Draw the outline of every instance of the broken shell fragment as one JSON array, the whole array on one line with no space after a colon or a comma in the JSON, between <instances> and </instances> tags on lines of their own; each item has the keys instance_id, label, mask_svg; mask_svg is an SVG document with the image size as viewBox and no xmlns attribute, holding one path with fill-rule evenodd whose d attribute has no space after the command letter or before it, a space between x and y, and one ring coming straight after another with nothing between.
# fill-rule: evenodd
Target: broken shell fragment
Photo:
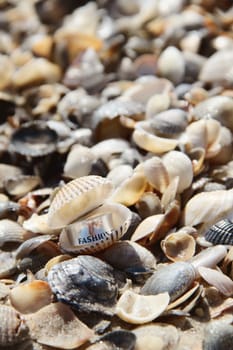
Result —
<instances>
[{"instance_id":1,"label":"broken shell fragment","mask_svg":"<svg viewBox=\"0 0 233 350\"><path fill-rule=\"evenodd\" d=\"M82 322L77 318L70 308L62 303L52 303L44 307L35 313L26 316L26 320L30 330L31 337L37 341L38 343L61 349L75 349L83 344L89 340L95 333L90 329Z\"/></svg>"},{"instance_id":2,"label":"broken shell fragment","mask_svg":"<svg viewBox=\"0 0 233 350\"><path fill-rule=\"evenodd\" d=\"M37 280L21 285L15 286L11 291L9 297L10 297L10 301L13 307L19 312L24 314L33 313L37 311L43 307L51 303L53 295L51 290L47 282L38 280Z\"/></svg>"},{"instance_id":3,"label":"broken shell fragment","mask_svg":"<svg viewBox=\"0 0 233 350\"><path fill-rule=\"evenodd\" d=\"M131 211L126 207L120 204L114 203L107 203L94 210L89 214L81 219L65 227L60 234L59 242L61 247L65 252L80 253L92 253L106 248L122 237L127 230L131 222Z\"/></svg>"},{"instance_id":4,"label":"broken shell fragment","mask_svg":"<svg viewBox=\"0 0 233 350\"><path fill-rule=\"evenodd\" d=\"M114 270L110 265L97 258L88 255L83 255L54 265L48 272L48 282L53 292L56 296L58 300L70 305L79 311L90 312L98 312L111 315L113 311L112 308L116 301L118 289L114 275Z\"/></svg>"},{"instance_id":5,"label":"broken shell fragment","mask_svg":"<svg viewBox=\"0 0 233 350\"><path fill-rule=\"evenodd\" d=\"M112 183L104 177L91 175L75 179L61 187L55 195L50 206L48 214L48 219L49 225L53 228L60 228L70 223L79 217L83 215L102 204L109 195L112 190Z\"/></svg>"},{"instance_id":6,"label":"broken shell fragment","mask_svg":"<svg viewBox=\"0 0 233 350\"><path fill-rule=\"evenodd\" d=\"M21 342L29 337L29 330L25 322L17 311L12 307L4 305L0 305L0 345L1 347L5 346L8 348L9 346L17 344Z\"/></svg>"},{"instance_id":7,"label":"broken shell fragment","mask_svg":"<svg viewBox=\"0 0 233 350\"><path fill-rule=\"evenodd\" d=\"M116 308L116 313L118 317L129 323L136 324L143 324L151 321L155 319L163 313L167 307L169 303L169 295L167 292L155 295L145 295L147 296L137 294L132 291L126 290L122 295L118 301Z\"/></svg>"},{"instance_id":8,"label":"broken shell fragment","mask_svg":"<svg viewBox=\"0 0 233 350\"><path fill-rule=\"evenodd\" d=\"M177 262L161 267L148 279L144 285L141 290L141 294L146 295L156 295L160 293L169 292L170 300L173 301L183 294L192 284L195 279L196 275L195 269L190 263L186 262Z\"/></svg>"}]
</instances>

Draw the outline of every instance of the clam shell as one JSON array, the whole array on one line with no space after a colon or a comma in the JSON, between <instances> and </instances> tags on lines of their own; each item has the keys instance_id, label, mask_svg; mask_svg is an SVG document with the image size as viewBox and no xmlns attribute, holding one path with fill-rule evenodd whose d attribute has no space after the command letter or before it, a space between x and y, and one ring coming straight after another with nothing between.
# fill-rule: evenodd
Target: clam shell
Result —
<instances>
[{"instance_id":1,"label":"clam shell","mask_svg":"<svg viewBox=\"0 0 233 350\"><path fill-rule=\"evenodd\" d=\"M163 51L158 60L158 71L161 76L166 78L173 82L175 84L177 84L183 81L184 76L185 72L185 62L184 57L181 51L179 51L176 47L170 46Z\"/></svg>"},{"instance_id":2,"label":"clam shell","mask_svg":"<svg viewBox=\"0 0 233 350\"><path fill-rule=\"evenodd\" d=\"M29 337L28 332L29 330L23 319L21 317L19 313L12 307L4 305L0 305L0 346L9 346L20 343L21 342Z\"/></svg>"},{"instance_id":3,"label":"clam shell","mask_svg":"<svg viewBox=\"0 0 233 350\"><path fill-rule=\"evenodd\" d=\"M233 225L232 221L226 219L218 222L214 225L209 228L205 234L205 239L210 242L216 245L216 244L220 244L233 245Z\"/></svg>"},{"instance_id":4,"label":"clam shell","mask_svg":"<svg viewBox=\"0 0 233 350\"><path fill-rule=\"evenodd\" d=\"M174 149L178 144L178 140L170 138L161 137L157 136L154 132L153 134L151 128L151 123L147 121L141 121L143 122L138 122L135 127L135 129L133 133L133 139L136 144L140 147L145 150L153 153L158 154L164 153Z\"/></svg>"},{"instance_id":5,"label":"clam shell","mask_svg":"<svg viewBox=\"0 0 233 350\"><path fill-rule=\"evenodd\" d=\"M50 304L52 301L53 294L47 282L36 280L29 283L21 285L15 286L11 291L9 297L10 297L10 301L13 307L18 311L23 314L33 313L37 311L46 305ZM24 296L27 295L27 298Z\"/></svg>"},{"instance_id":6,"label":"clam shell","mask_svg":"<svg viewBox=\"0 0 233 350\"><path fill-rule=\"evenodd\" d=\"M155 295L145 295L147 296L137 294L132 291L126 290L122 295L118 301L116 307L116 313L118 317L125 321L129 323L136 324L143 324L151 321L155 319L163 313L167 307L169 303L170 298L167 292Z\"/></svg>"},{"instance_id":7,"label":"clam shell","mask_svg":"<svg viewBox=\"0 0 233 350\"><path fill-rule=\"evenodd\" d=\"M26 320L29 327L32 338L36 340L38 343L61 349L75 349L77 348L89 340L95 333L90 329L82 322L79 320L68 306L61 303L52 303L49 305L44 307L35 313L26 316Z\"/></svg>"},{"instance_id":8,"label":"clam shell","mask_svg":"<svg viewBox=\"0 0 233 350\"><path fill-rule=\"evenodd\" d=\"M160 293L168 292L170 296L170 300L173 301L183 294L192 284L195 279L196 275L195 270L191 264L187 262L176 262L169 265L164 266L159 269L148 279L144 285L141 290L141 294L146 295L156 295Z\"/></svg>"},{"instance_id":9,"label":"clam shell","mask_svg":"<svg viewBox=\"0 0 233 350\"><path fill-rule=\"evenodd\" d=\"M127 230L131 222L131 213L128 208L120 204L112 203L114 204L107 203L96 209L84 218L69 225L62 230L59 240L60 245L63 250L67 252L80 253L92 253L104 249L113 244L113 242L121 238Z\"/></svg>"},{"instance_id":10,"label":"clam shell","mask_svg":"<svg viewBox=\"0 0 233 350\"><path fill-rule=\"evenodd\" d=\"M92 152L88 147L83 146L79 144L75 144L71 149L67 157L66 164L65 162L64 169L64 174L65 176L73 179L78 177L85 176L89 175L91 170L92 164L95 158L95 157Z\"/></svg>"},{"instance_id":11,"label":"clam shell","mask_svg":"<svg viewBox=\"0 0 233 350\"><path fill-rule=\"evenodd\" d=\"M187 113L180 109L170 109L157 114L151 119L151 124L154 130L155 130L162 136L168 137L171 136L178 134L184 131L188 124L188 118Z\"/></svg>"},{"instance_id":12,"label":"clam shell","mask_svg":"<svg viewBox=\"0 0 233 350\"><path fill-rule=\"evenodd\" d=\"M156 157L154 156L147 160L143 163L143 168L145 175L146 178L150 185L157 190L162 193L165 191L169 184L169 175L166 168L161 159L162 158Z\"/></svg>"},{"instance_id":13,"label":"clam shell","mask_svg":"<svg viewBox=\"0 0 233 350\"><path fill-rule=\"evenodd\" d=\"M40 179L38 176L22 175L21 175L14 178L9 178L8 180L4 182L4 186L7 193L13 196L21 197L31 191L40 184Z\"/></svg>"},{"instance_id":14,"label":"clam shell","mask_svg":"<svg viewBox=\"0 0 233 350\"><path fill-rule=\"evenodd\" d=\"M16 222L11 220L5 219L1 220L0 221L0 247L9 242L22 242L34 236L34 234L27 231L20 225Z\"/></svg>"},{"instance_id":15,"label":"clam shell","mask_svg":"<svg viewBox=\"0 0 233 350\"><path fill-rule=\"evenodd\" d=\"M79 217L83 215L102 204L109 195L112 189L112 185L110 181L102 177L98 176L91 175L89 176L85 176L74 180L66 184L62 187L58 191L53 199L49 209L48 216L48 221L49 225L53 228L60 228L70 223Z\"/></svg>"},{"instance_id":16,"label":"clam shell","mask_svg":"<svg viewBox=\"0 0 233 350\"><path fill-rule=\"evenodd\" d=\"M188 233L182 230L180 230L180 231L169 234L165 239L161 241L161 247L167 258L173 261L186 261L191 258L194 255L195 251L196 243L194 238ZM193 234L197 231L193 229Z\"/></svg>"},{"instance_id":17,"label":"clam shell","mask_svg":"<svg viewBox=\"0 0 233 350\"><path fill-rule=\"evenodd\" d=\"M221 272L213 269L208 268L208 267L201 266L197 269L201 277L211 285L212 285L217 288L220 292L226 296L232 296L233 294L233 281L227 276Z\"/></svg>"},{"instance_id":18,"label":"clam shell","mask_svg":"<svg viewBox=\"0 0 233 350\"><path fill-rule=\"evenodd\" d=\"M29 122L24 124L17 130L12 134L11 140L10 149L15 153L25 156L35 157L39 157L47 155L55 151L58 138L56 132L48 127L44 123L36 122Z\"/></svg>"},{"instance_id":19,"label":"clam shell","mask_svg":"<svg viewBox=\"0 0 233 350\"><path fill-rule=\"evenodd\" d=\"M116 301L118 289L114 275L114 270L110 265L97 258L88 255L84 255L60 263L53 266L48 273L48 282L53 292L56 296L58 300L70 305L77 310L87 312L98 312L112 315L112 308Z\"/></svg>"}]
</instances>

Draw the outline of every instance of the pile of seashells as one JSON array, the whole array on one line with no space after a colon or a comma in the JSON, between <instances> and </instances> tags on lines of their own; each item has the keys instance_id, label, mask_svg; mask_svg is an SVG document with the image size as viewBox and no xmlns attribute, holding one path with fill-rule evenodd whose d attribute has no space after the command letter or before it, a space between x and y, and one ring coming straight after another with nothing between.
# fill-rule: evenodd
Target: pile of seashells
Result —
<instances>
[{"instance_id":1,"label":"pile of seashells","mask_svg":"<svg viewBox=\"0 0 233 350\"><path fill-rule=\"evenodd\" d=\"M0 348L4 350L54 350L58 349L101 350L198 350L231 349L233 340L233 67L233 0L96 0L0 0L0 282Z\"/></svg>"}]
</instances>

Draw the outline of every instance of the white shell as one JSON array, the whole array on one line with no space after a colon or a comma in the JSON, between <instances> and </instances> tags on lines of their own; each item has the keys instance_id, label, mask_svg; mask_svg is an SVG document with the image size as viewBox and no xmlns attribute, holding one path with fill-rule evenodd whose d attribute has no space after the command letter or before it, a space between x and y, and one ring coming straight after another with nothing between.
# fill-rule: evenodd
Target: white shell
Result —
<instances>
[{"instance_id":1,"label":"white shell","mask_svg":"<svg viewBox=\"0 0 233 350\"><path fill-rule=\"evenodd\" d=\"M125 321L129 323L136 324L143 324L149 322L153 320L162 314L166 309L169 303L170 298L167 292L155 295L151 295L147 296L137 294L130 290L126 290L122 295L119 300L116 306L116 313L118 317Z\"/></svg>"},{"instance_id":2,"label":"white shell","mask_svg":"<svg viewBox=\"0 0 233 350\"><path fill-rule=\"evenodd\" d=\"M78 178L66 184L58 190L53 199L48 212L48 223L51 228L60 228L70 223L79 217L83 215L102 204L106 199L109 195L112 190L112 183L105 178L98 176L91 175Z\"/></svg>"}]
</instances>

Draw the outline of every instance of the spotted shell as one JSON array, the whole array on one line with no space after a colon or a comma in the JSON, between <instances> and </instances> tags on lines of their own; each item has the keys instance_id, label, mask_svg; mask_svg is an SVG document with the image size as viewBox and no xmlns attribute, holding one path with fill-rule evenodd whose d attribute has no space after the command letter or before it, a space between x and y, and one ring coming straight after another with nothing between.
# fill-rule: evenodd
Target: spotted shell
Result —
<instances>
[{"instance_id":1,"label":"spotted shell","mask_svg":"<svg viewBox=\"0 0 233 350\"><path fill-rule=\"evenodd\" d=\"M82 219L77 221L72 224L67 226L62 230L59 241L62 249L67 252L80 253L91 253L102 250L111 245L121 237L122 237L129 227L131 220L131 211L126 207L120 204L112 203L107 203L98 208Z\"/></svg>"},{"instance_id":2,"label":"spotted shell","mask_svg":"<svg viewBox=\"0 0 233 350\"><path fill-rule=\"evenodd\" d=\"M60 228L70 223L79 217L94 209L103 203L110 193L112 189L112 183L105 178L99 176L91 175L78 178L64 185L56 194L53 199L48 212L48 222L50 227L55 228Z\"/></svg>"},{"instance_id":3,"label":"spotted shell","mask_svg":"<svg viewBox=\"0 0 233 350\"><path fill-rule=\"evenodd\" d=\"M218 222L214 225L209 228L205 234L205 239L210 242L214 244L222 244L233 245L233 222L228 219L225 219Z\"/></svg>"}]
</instances>

